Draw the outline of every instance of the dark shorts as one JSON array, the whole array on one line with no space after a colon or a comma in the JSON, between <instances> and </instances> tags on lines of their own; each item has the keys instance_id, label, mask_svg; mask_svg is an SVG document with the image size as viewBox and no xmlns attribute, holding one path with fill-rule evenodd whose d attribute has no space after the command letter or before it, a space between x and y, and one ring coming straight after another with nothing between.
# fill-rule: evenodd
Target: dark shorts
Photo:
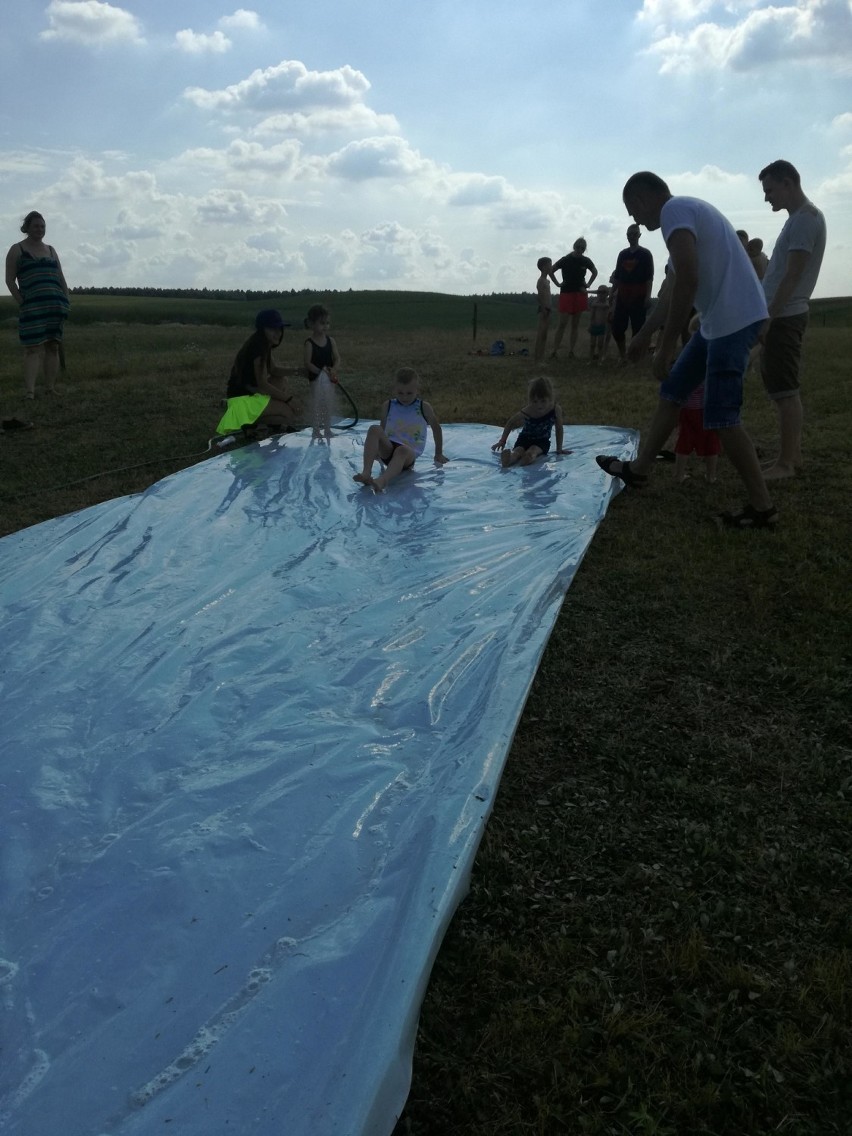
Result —
<instances>
[{"instance_id":1,"label":"dark shorts","mask_svg":"<svg viewBox=\"0 0 852 1136\"><path fill-rule=\"evenodd\" d=\"M565 314L579 314L588 310L588 300L586 292L561 292L559 295L559 312Z\"/></svg>"},{"instance_id":2,"label":"dark shorts","mask_svg":"<svg viewBox=\"0 0 852 1136\"><path fill-rule=\"evenodd\" d=\"M760 369L765 388L770 398L780 399L797 394L800 388L801 359L803 339L808 323L808 312L798 315L774 318L770 323L760 359Z\"/></svg>"},{"instance_id":3,"label":"dark shorts","mask_svg":"<svg viewBox=\"0 0 852 1136\"><path fill-rule=\"evenodd\" d=\"M607 324L594 324L589 327L589 334L594 337L601 337L605 336L607 329Z\"/></svg>"},{"instance_id":4,"label":"dark shorts","mask_svg":"<svg viewBox=\"0 0 852 1136\"><path fill-rule=\"evenodd\" d=\"M743 394L743 379L751 348L764 321L758 321L729 335L710 340L704 338L700 330L696 331L678 356L668 375L660 385L660 398L681 405L688 400L690 394L704 381L705 385L703 419L704 429L724 429L739 425Z\"/></svg>"},{"instance_id":5,"label":"dark shorts","mask_svg":"<svg viewBox=\"0 0 852 1136\"><path fill-rule=\"evenodd\" d=\"M647 312L646 300L644 296L628 301L623 301L617 298L612 319L612 330L614 338L622 338L625 334L629 324L633 335L637 334L645 323Z\"/></svg>"},{"instance_id":6,"label":"dark shorts","mask_svg":"<svg viewBox=\"0 0 852 1136\"><path fill-rule=\"evenodd\" d=\"M526 450L535 445L543 454L547 454L550 450L551 442L550 438L544 439L538 439L521 431L513 446L513 450L521 449Z\"/></svg>"}]
</instances>

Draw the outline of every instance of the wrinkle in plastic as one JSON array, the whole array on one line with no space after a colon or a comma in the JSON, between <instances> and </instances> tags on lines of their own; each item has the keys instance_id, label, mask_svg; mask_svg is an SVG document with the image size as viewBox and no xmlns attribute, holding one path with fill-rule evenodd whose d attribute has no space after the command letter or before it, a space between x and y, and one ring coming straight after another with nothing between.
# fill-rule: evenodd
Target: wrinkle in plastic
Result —
<instances>
[{"instance_id":1,"label":"wrinkle in plastic","mask_svg":"<svg viewBox=\"0 0 852 1136\"><path fill-rule=\"evenodd\" d=\"M431 449L381 496L356 486L363 432L341 436L325 448L301 433L226 454L123 498L25 530L0 542L5 660L1 684L0 837L0 1129L13 1135L137 1136L169 1129L186 1136L232 1131L255 1136L390 1134L407 1095L417 1017L431 965L468 875L532 678L568 586L614 489L593 461L595 452L634 453L633 432L593 427L569 430L570 457L552 456L529 469L500 470L489 450L494 427L445 427L449 466L431 466Z\"/></svg>"}]
</instances>

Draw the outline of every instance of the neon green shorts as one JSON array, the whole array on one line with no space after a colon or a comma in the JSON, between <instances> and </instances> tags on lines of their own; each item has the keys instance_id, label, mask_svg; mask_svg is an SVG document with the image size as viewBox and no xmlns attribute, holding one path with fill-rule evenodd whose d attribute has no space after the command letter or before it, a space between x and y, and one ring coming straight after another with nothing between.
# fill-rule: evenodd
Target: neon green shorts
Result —
<instances>
[{"instance_id":1,"label":"neon green shorts","mask_svg":"<svg viewBox=\"0 0 852 1136\"><path fill-rule=\"evenodd\" d=\"M240 430L243 426L255 423L265 410L270 402L270 396L258 393L250 395L239 396L228 399L227 408L216 429L216 434L223 435Z\"/></svg>"}]
</instances>

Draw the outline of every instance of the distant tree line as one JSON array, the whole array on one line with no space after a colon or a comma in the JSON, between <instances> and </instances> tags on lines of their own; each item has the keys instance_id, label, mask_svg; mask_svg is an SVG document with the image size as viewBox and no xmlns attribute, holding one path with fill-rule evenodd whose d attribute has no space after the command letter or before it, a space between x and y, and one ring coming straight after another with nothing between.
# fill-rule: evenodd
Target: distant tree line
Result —
<instances>
[{"instance_id":1,"label":"distant tree line","mask_svg":"<svg viewBox=\"0 0 852 1136\"><path fill-rule=\"evenodd\" d=\"M253 302L269 301L285 295L299 295L312 296L320 294L316 289L249 290L239 289L127 287L105 286L76 286L71 289L72 294L96 296L226 300ZM488 298L512 302L529 303L529 293L500 293L492 292ZM338 289L322 289L321 295L335 295ZM471 299L485 299L484 295L479 296L473 295ZM349 287L348 292L354 291Z\"/></svg>"},{"instance_id":2,"label":"distant tree line","mask_svg":"<svg viewBox=\"0 0 852 1136\"><path fill-rule=\"evenodd\" d=\"M72 293L82 295L96 295L126 297L227 300L261 301L289 294L296 295L301 293L308 294L308 290L284 289L279 291L230 289L184 288L77 286L71 289Z\"/></svg>"}]
</instances>

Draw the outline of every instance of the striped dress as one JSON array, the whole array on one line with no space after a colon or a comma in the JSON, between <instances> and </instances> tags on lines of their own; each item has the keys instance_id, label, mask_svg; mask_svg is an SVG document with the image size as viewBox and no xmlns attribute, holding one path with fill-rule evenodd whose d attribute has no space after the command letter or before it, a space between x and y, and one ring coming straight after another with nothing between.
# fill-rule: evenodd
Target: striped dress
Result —
<instances>
[{"instance_id":1,"label":"striped dress","mask_svg":"<svg viewBox=\"0 0 852 1136\"><path fill-rule=\"evenodd\" d=\"M52 246L48 246L51 256L37 258L21 247L16 270L17 281L21 296L18 325L20 341L24 347L37 346L48 341L62 341L63 322L68 316L70 302L64 291L59 263Z\"/></svg>"}]
</instances>

